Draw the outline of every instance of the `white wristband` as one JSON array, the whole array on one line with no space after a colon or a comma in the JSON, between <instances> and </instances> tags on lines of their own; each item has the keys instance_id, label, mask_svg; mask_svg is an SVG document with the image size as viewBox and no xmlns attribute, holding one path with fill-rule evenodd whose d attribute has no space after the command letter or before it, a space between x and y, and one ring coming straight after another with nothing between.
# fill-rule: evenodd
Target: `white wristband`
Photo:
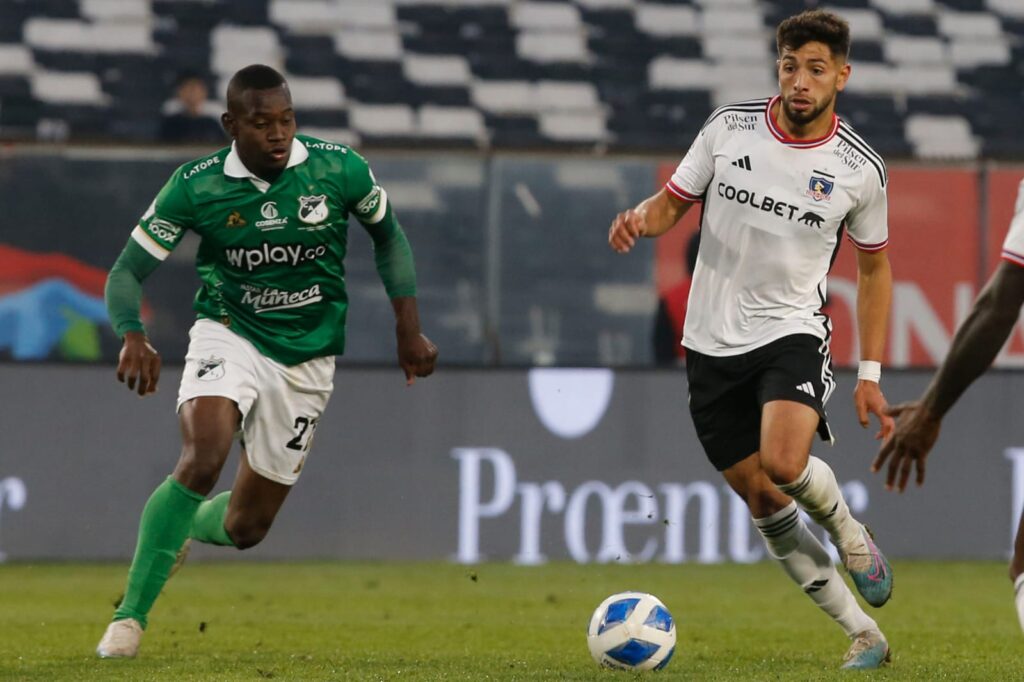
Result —
<instances>
[{"instance_id":1,"label":"white wristband","mask_svg":"<svg viewBox=\"0 0 1024 682\"><path fill-rule=\"evenodd\" d=\"M871 381L877 383L880 381L881 369L881 363L877 361L861 360L859 363L857 379L862 380Z\"/></svg>"}]
</instances>

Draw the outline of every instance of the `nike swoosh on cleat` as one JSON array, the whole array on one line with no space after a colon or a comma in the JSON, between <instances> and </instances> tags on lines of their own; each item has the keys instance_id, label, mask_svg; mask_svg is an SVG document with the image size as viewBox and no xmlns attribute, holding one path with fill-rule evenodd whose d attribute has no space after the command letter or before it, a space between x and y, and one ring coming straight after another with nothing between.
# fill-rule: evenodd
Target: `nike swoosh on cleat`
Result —
<instances>
[{"instance_id":1,"label":"nike swoosh on cleat","mask_svg":"<svg viewBox=\"0 0 1024 682\"><path fill-rule=\"evenodd\" d=\"M880 556L876 549L872 548L871 551L873 572L868 575L868 579L878 583L885 579L885 572L884 563L880 560Z\"/></svg>"}]
</instances>

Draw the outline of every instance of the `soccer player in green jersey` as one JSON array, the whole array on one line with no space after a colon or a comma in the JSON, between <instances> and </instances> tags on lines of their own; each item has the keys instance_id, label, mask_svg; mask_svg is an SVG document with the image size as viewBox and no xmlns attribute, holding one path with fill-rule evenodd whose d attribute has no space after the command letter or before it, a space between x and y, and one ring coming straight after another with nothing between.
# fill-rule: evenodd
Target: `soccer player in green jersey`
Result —
<instances>
[{"instance_id":1,"label":"soccer player in green jersey","mask_svg":"<svg viewBox=\"0 0 1024 682\"><path fill-rule=\"evenodd\" d=\"M112 324L124 341L116 376L143 397L157 389L161 362L140 321L141 284L190 229L201 237L196 263L202 284L194 303L198 318L192 329L177 405L184 447L173 473L153 492L142 512L137 545L124 597L96 650L100 657L135 657L150 609L176 564L182 561L190 540L245 549L262 541L304 464L316 427L333 387L334 356L343 352L347 300L343 267L350 214L361 223L373 239L376 265L395 312L398 360L409 384L433 372L438 349L420 332L412 252L385 191L376 182L365 160L346 146L298 135L288 84L278 71L254 64L237 72L229 83L223 124L233 141L230 147L179 167L144 214L108 276L106 298ZM238 435L244 448L232 490L206 500Z\"/></svg>"}]
</instances>

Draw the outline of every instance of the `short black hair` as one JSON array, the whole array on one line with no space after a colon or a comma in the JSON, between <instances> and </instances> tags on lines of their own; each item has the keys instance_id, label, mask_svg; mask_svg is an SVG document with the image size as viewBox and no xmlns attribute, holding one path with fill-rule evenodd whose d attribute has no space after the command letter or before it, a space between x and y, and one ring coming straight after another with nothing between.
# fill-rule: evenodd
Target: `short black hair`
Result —
<instances>
[{"instance_id":1,"label":"short black hair","mask_svg":"<svg viewBox=\"0 0 1024 682\"><path fill-rule=\"evenodd\" d=\"M849 24L836 14L818 9L806 11L788 18L781 22L777 30L777 49L780 57L784 49L797 50L809 42L820 42L828 46L833 57L848 58L851 43Z\"/></svg>"},{"instance_id":2,"label":"short black hair","mask_svg":"<svg viewBox=\"0 0 1024 682\"><path fill-rule=\"evenodd\" d=\"M246 90L262 90L275 88L287 84L284 76L273 68L262 64L254 64L245 67L235 73L229 82L227 89L227 102L237 101Z\"/></svg>"}]
</instances>

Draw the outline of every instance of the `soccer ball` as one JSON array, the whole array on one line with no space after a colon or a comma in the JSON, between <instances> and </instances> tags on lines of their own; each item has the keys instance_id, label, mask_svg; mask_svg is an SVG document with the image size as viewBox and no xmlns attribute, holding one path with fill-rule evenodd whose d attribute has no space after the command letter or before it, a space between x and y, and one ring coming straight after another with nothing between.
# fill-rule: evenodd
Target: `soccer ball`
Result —
<instances>
[{"instance_id":1,"label":"soccer ball","mask_svg":"<svg viewBox=\"0 0 1024 682\"><path fill-rule=\"evenodd\" d=\"M663 603L655 596L640 592L624 592L610 596L599 605L591 617L588 629L588 646L592 656L600 665L625 670L660 670L668 664L674 652L676 641L676 628L673 618Z\"/></svg>"}]
</instances>

